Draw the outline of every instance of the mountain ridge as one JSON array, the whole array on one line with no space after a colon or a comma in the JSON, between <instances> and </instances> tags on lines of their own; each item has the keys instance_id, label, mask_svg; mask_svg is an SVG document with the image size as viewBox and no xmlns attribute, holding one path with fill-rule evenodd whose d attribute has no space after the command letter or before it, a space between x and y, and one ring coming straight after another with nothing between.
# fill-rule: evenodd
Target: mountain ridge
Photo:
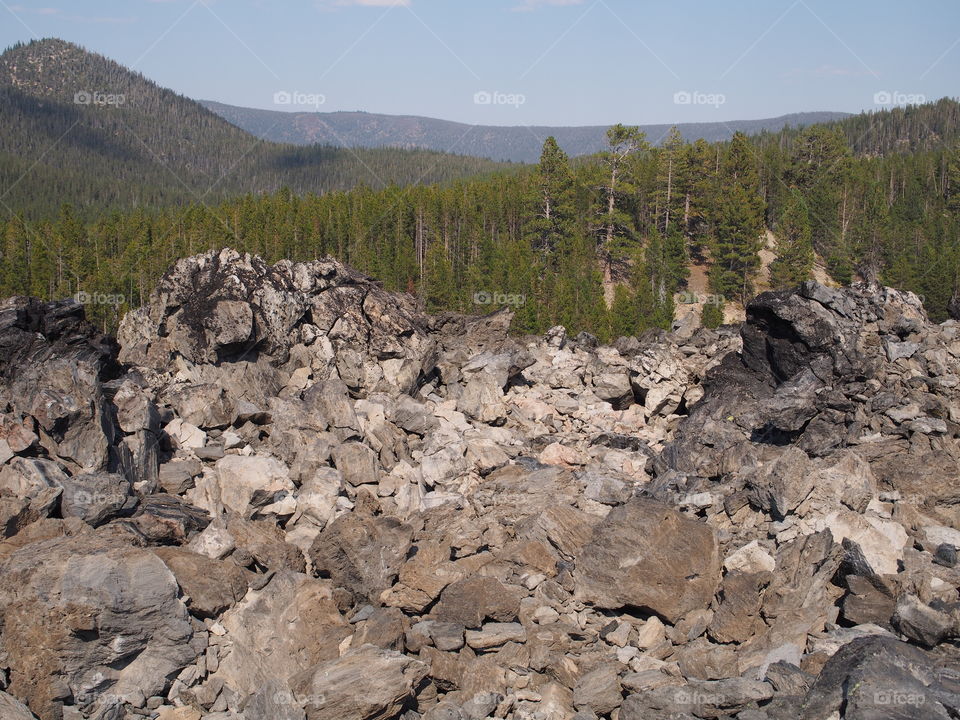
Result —
<instances>
[{"instance_id":1,"label":"mountain ridge","mask_svg":"<svg viewBox=\"0 0 960 720\"><path fill-rule=\"evenodd\" d=\"M607 125L564 126L484 125L463 123L424 116L383 114L364 111L296 112L242 107L210 100L198 100L202 106L253 135L272 141L303 145L319 143L345 147L381 147L418 148L460 153L502 161L533 163L537 161L544 141L551 135L570 156L594 154L604 148ZM710 142L729 139L736 131L753 134L840 120L852 116L849 112L811 111L768 118L700 123L647 124L638 126L652 143L659 144L674 125L686 140L691 141L701 138Z\"/></svg>"},{"instance_id":2,"label":"mountain ridge","mask_svg":"<svg viewBox=\"0 0 960 720\"><path fill-rule=\"evenodd\" d=\"M219 201L245 193L274 192L284 186L297 193L323 193L366 184L373 187L440 182L499 169L504 166L477 159L425 151L347 149L324 146L307 147L266 142L236 127L193 100L168 89L110 59L63 40L47 39L13 46L0 55L0 206L5 212L49 215L67 202L82 210Z\"/></svg>"}]
</instances>

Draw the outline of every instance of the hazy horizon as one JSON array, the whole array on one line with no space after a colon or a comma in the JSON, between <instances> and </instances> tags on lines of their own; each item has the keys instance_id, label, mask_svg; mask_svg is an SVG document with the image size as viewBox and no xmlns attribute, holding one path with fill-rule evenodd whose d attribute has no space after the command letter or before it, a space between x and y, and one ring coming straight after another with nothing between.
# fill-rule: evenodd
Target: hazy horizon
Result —
<instances>
[{"instance_id":1,"label":"hazy horizon","mask_svg":"<svg viewBox=\"0 0 960 720\"><path fill-rule=\"evenodd\" d=\"M591 126L623 121L635 124L697 123L768 118L799 112L858 112L958 95L954 86L960 59L960 5L942 0L929 0L919 9L890 2L835 5L819 0L746 4L734 9L684 2L664 7L644 7L621 0L497 0L452 4L443 0L317 0L309 3L206 0L95 0L78 9L28 1L0 7L9 18L0 31L2 46L41 37L59 37L115 60L188 97L265 110L373 113L429 117L477 125Z\"/></svg>"}]
</instances>

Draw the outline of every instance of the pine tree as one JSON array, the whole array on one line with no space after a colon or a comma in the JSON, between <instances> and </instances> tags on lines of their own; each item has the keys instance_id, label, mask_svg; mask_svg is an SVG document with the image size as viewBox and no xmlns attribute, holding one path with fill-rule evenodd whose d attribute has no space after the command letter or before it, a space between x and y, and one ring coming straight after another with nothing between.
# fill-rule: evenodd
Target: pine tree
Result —
<instances>
[{"instance_id":1,"label":"pine tree","mask_svg":"<svg viewBox=\"0 0 960 720\"><path fill-rule=\"evenodd\" d=\"M617 285L614 291L613 301L609 310L609 318L608 322L609 328L608 339L614 339L626 336L636 336L639 331L639 325L638 308L634 296L625 285Z\"/></svg>"},{"instance_id":2,"label":"pine tree","mask_svg":"<svg viewBox=\"0 0 960 720\"><path fill-rule=\"evenodd\" d=\"M763 229L761 219L754 210L749 193L739 185L733 185L720 201L715 221L715 238L711 246L710 283L713 293L745 303L752 293L752 277L760 265L759 251L762 246L761 233Z\"/></svg>"},{"instance_id":3,"label":"pine tree","mask_svg":"<svg viewBox=\"0 0 960 720\"><path fill-rule=\"evenodd\" d=\"M559 147L553 136L546 139L534 178L535 195L533 216L528 221L526 231L534 250L546 257L552 256L562 239L568 236L573 232L575 221L574 192L574 180L569 164L569 158Z\"/></svg>"},{"instance_id":4,"label":"pine tree","mask_svg":"<svg viewBox=\"0 0 960 720\"><path fill-rule=\"evenodd\" d=\"M949 150L947 154L948 161L945 193L947 209L960 218L960 142L956 142Z\"/></svg>"},{"instance_id":5,"label":"pine tree","mask_svg":"<svg viewBox=\"0 0 960 720\"><path fill-rule=\"evenodd\" d=\"M777 257L770 267L770 286L775 289L782 289L795 287L809 278L812 272L814 257L809 219L802 198L792 197L784 208L782 217L778 225L777 248Z\"/></svg>"},{"instance_id":6,"label":"pine tree","mask_svg":"<svg viewBox=\"0 0 960 720\"><path fill-rule=\"evenodd\" d=\"M701 312L701 323L704 328L715 329L723 324L724 316L723 303L708 303L703 305Z\"/></svg>"},{"instance_id":7,"label":"pine tree","mask_svg":"<svg viewBox=\"0 0 960 720\"><path fill-rule=\"evenodd\" d=\"M608 149L600 155L606 173L602 182L600 199L597 254L600 260L603 273L604 283L608 284L624 273L625 262L636 240L635 235L636 231L634 219L628 211L626 204L635 191L633 179L627 171L628 161L633 155L649 148L644 134L637 127L618 124L611 127L607 133Z\"/></svg>"},{"instance_id":8,"label":"pine tree","mask_svg":"<svg viewBox=\"0 0 960 720\"><path fill-rule=\"evenodd\" d=\"M438 312L452 307L455 301L455 288L452 265L448 256L441 243L433 242L426 252L425 270L421 291L428 312Z\"/></svg>"},{"instance_id":9,"label":"pine tree","mask_svg":"<svg viewBox=\"0 0 960 720\"><path fill-rule=\"evenodd\" d=\"M670 130L658 153L657 162L657 182L656 203L658 210L655 226L664 233L669 235L671 228L683 232L687 231L691 185L691 155L678 129L674 126Z\"/></svg>"},{"instance_id":10,"label":"pine tree","mask_svg":"<svg viewBox=\"0 0 960 720\"><path fill-rule=\"evenodd\" d=\"M840 276L848 276L852 265L846 233L847 221L844 201L850 153L843 135L840 131L823 126L813 126L801 131L794 145L786 175L786 185L803 195L810 219L813 247L827 259L829 268Z\"/></svg>"}]
</instances>

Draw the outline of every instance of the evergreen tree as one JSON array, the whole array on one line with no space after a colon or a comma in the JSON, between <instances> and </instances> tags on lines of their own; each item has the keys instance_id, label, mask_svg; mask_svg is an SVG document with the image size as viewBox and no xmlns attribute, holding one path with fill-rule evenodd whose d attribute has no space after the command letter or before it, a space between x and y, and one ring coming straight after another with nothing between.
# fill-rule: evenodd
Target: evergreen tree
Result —
<instances>
[{"instance_id":1,"label":"evergreen tree","mask_svg":"<svg viewBox=\"0 0 960 720\"><path fill-rule=\"evenodd\" d=\"M701 323L704 328L715 329L723 324L724 316L723 303L708 303L703 305L701 312Z\"/></svg>"},{"instance_id":2,"label":"evergreen tree","mask_svg":"<svg viewBox=\"0 0 960 720\"><path fill-rule=\"evenodd\" d=\"M709 274L711 288L716 294L743 302L752 294L752 278L760 264L759 251L762 247L762 220L755 211L748 192L741 186L734 184L719 202L719 206L716 210L715 229L715 238L711 246L711 263Z\"/></svg>"},{"instance_id":3,"label":"evergreen tree","mask_svg":"<svg viewBox=\"0 0 960 720\"><path fill-rule=\"evenodd\" d=\"M552 255L561 241L572 233L575 225L574 182L567 155L559 147L553 136L546 139L534 179L535 194L533 215L527 223L527 234L533 247L538 253L548 257Z\"/></svg>"},{"instance_id":4,"label":"evergreen tree","mask_svg":"<svg viewBox=\"0 0 960 720\"><path fill-rule=\"evenodd\" d=\"M634 219L628 211L627 203L635 191L633 179L627 171L630 157L649 147L644 134L637 127L618 124L611 127L607 133L608 149L600 155L605 171L600 198L597 254L600 259L605 284L612 282L617 275L622 275L631 249L636 240L635 235L636 231Z\"/></svg>"},{"instance_id":5,"label":"evergreen tree","mask_svg":"<svg viewBox=\"0 0 960 720\"><path fill-rule=\"evenodd\" d=\"M609 317L608 321L609 329L607 335L610 340L622 337L636 336L639 332L639 310L633 294L626 285L617 285L614 291L613 301L609 310Z\"/></svg>"},{"instance_id":6,"label":"evergreen tree","mask_svg":"<svg viewBox=\"0 0 960 720\"><path fill-rule=\"evenodd\" d=\"M438 312L452 307L455 302L455 289L452 264L446 252L441 243L434 241L427 250L424 276L420 293L423 298L428 312Z\"/></svg>"},{"instance_id":7,"label":"evergreen tree","mask_svg":"<svg viewBox=\"0 0 960 720\"><path fill-rule=\"evenodd\" d=\"M806 209L801 198L795 197L787 203L777 229L777 257L770 267L770 286L775 289L782 289L795 287L811 277L814 258L810 225Z\"/></svg>"},{"instance_id":8,"label":"evergreen tree","mask_svg":"<svg viewBox=\"0 0 960 720\"><path fill-rule=\"evenodd\" d=\"M830 268L839 276L848 277L852 266L846 230L848 224L847 209L844 202L848 169L849 151L841 131L823 126L813 126L801 132L794 145L786 175L786 184L803 195L810 219L813 247L826 258Z\"/></svg>"}]
</instances>

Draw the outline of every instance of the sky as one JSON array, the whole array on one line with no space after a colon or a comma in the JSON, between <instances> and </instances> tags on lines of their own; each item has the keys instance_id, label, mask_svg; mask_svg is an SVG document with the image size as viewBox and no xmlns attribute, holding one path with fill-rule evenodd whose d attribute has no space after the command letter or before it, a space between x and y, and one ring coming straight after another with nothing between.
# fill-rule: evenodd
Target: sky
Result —
<instances>
[{"instance_id":1,"label":"sky","mask_svg":"<svg viewBox=\"0 0 960 720\"><path fill-rule=\"evenodd\" d=\"M111 58L186 96L244 106L287 111L354 111L418 115L489 125L601 125L724 121L773 117L793 112L823 110L855 112L960 95L960 2L956 0L739 0L735 2L669 0L653 3L642 0L84 0L0 1L0 46L39 37L59 37Z\"/></svg>"}]
</instances>

